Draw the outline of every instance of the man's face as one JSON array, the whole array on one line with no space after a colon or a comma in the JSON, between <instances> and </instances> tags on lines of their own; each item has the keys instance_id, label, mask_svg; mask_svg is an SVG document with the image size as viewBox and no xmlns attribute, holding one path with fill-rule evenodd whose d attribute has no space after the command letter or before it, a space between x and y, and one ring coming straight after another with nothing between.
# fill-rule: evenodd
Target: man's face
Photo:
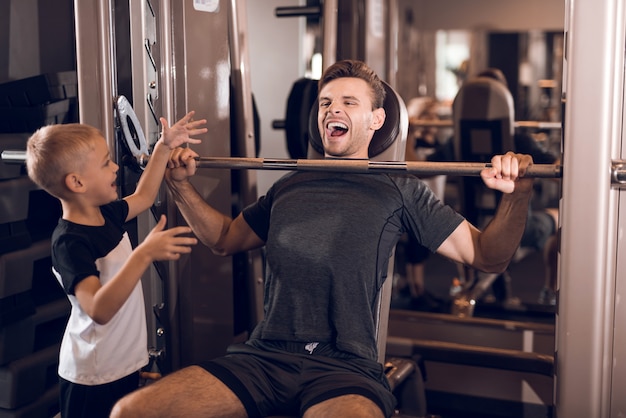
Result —
<instances>
[{"instance_id":1,"label":"man's face","mask_svg":"<svg viewBox=\"0 0 626 418\"><path fill-rule=\"evenodd\" d=\"M378 109L372 110L372 92L366 81L358 78L345 77L333 80L324 86L319 94L318 125L326 156L349 158L368 158L368 147L374 132L383 125L385 117L384 109Z\"/></svg>"}]
</instances>

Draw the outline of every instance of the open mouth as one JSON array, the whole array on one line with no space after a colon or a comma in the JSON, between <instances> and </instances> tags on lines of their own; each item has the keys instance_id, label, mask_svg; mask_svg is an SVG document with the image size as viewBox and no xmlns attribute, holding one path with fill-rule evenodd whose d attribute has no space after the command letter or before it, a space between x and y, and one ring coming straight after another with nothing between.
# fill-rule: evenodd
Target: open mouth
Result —
<instances>
[{"instance_id":1,"label":"open mouth","mask_svg":"<svg viewBox=\"0 0 626 418\"><path fill-rule=\"evenodd\" d=\"M326 131L327 129L327 136L332 137L338 137L343 135L348 132L348 127L344 123L336 122L332 122L327 125Z\"/></svg>"}]
</instances>

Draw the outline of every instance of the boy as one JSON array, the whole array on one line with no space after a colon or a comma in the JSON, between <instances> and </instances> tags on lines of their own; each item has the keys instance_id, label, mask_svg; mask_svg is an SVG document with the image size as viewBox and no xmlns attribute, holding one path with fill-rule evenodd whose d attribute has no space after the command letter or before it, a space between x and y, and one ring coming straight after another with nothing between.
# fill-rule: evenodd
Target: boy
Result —
<instances>
[{"instance_id":1,"label":"boy","mask_svg":"<svg viewBox=\"0 0 626 418\"><path fill-rule=\"evenodd\" d=\"M96 128L83 124L46 125L34 133L27 142L26 163L29 177L42 188L62 202L62 216L52 236L52 258L53 272L65 291L71 304L71 312L61 345L58 371L60 384L60 405L62 418L85 417L107 417L115 401L138 387L140 369L148 363L145 309L140 278L155 260L177 260L181 253L189 253L198 240L182 235L192 232L187 226L165 230L166 220L164 215L142 243L133 251L124 223L151 207L159 189L171 150L186 143L196 144L202 141L190 137L208 131L200 127L206 120L192 121L193 111L171 126L161 117L163 130L134 193L119 201L117 193L116 179L119 166L112 161L105 138Z\"/></svg>"}]
</instances>

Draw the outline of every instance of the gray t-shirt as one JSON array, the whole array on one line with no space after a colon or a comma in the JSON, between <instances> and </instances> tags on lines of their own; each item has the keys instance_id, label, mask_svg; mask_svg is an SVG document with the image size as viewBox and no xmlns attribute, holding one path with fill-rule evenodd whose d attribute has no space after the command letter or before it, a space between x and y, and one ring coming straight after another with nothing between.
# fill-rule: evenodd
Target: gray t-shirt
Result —
<instances>
[{"instance_id":1,"label":"gray t-shirt","mask_svg":"<svg viewBox=\"0 0 626 418\"><path fill-rule=\"evenodd\" d=\"M339 350L373 360L377 359L374 321L377 295L386 277L389 258L400 236L405 232L415 235L417 241L432 251L436 250L463 220L462 216L440 202L423 182L410 175L293 172L286 175L273 185L268 192L255 203L244 209L243 217L258 236L266 242L264 317L252 333L251 339L331 343Z\"/></svg>"}]
</instances>

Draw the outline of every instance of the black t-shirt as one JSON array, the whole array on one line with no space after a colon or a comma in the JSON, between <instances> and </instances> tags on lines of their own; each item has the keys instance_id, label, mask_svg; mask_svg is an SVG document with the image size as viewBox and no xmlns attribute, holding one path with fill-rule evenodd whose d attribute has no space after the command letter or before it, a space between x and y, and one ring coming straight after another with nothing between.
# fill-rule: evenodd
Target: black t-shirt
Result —
<instances>
[{"instance_id":1,"label":"black t-shirt","mask_svg":"<svg viewBox=\"0 0 626 418\"><path fill-rule=\"evenodd\" d=\"M374 321L377 295L386 277L389 258L400 236L405 232L413 234L420 243L434 252L464 219L451 208L442 204L425 184L412 175L358 174L297 172L288 174L274 184L265 196L244 210L244 218L258 236L266 242L265 317L252 334L252 338L289 341L334 343L337 349L365 358L377 359Z\"/></svg>"},{"instance_id":2,"label":"black t-shirt","mask_svg":"<svg viewBox=\"0 0 626 418\"><path fill-rule=\"evenodd\" d=\"M128 213L128 203L122 199L100 207L106 223L102 226L86 226L60 219L52 235L52 264L55 269L62 277L63 287L67 294L73 295L76 284L91 275L99 277L99 272L96 266L96 260L104 257L118 245L122 238L125 231L123 227Z\"/></svg>"}]
</instances>

